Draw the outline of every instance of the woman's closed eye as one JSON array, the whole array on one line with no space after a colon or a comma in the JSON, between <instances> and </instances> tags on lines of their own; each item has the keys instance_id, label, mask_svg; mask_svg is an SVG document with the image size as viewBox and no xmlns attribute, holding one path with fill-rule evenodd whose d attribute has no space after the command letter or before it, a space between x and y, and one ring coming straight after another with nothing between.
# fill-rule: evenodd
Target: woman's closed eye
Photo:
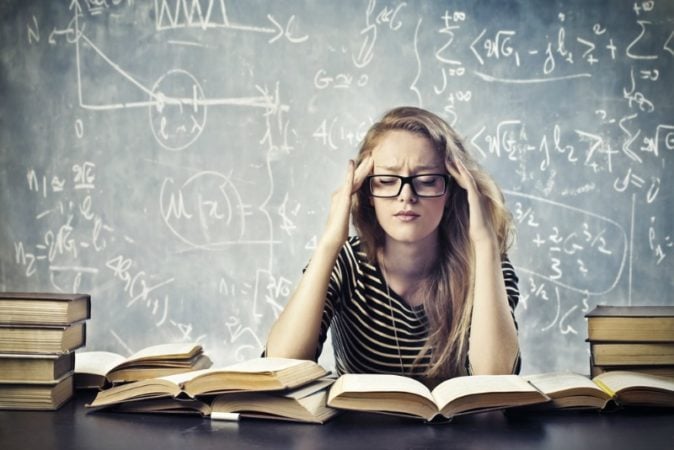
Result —
<instances>
[{"instance_id":1,"label":"woman's closed eye","mask_svg":"<svg viewBox=\"0 0 674 450\"><path fill-rule=\"evenodd\" d=\"M399 178L392 176L384 176L378 175L375 180L378 184L383 185L388 185L395 184L399 182Z\"/></svg>"},{"instance_id":2,"label":"woman's closed eye","mask_svg":"<svg viewBox=\"0 0 674 450\"><path fill-rule=\"evenodd\" d=\"M443 178L437 175L432 175L424 176L426 175L421 175L416 178L418 183L425 186L433 186L438 184L442 179Z\"/></svg>"}]
</instances>

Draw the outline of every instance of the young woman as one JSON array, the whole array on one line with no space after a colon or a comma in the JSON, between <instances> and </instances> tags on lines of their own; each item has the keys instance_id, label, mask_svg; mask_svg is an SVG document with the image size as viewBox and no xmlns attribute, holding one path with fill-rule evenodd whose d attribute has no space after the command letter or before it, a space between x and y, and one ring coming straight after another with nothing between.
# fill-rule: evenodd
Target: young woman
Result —
<instances>
[{"instance_id":1,"label":"young woman","mask_svg":"<svg viewBox=\"0 0 674 450\"><path fill-rule=\"evenodd\" d=\"M470 157L454 130L437 115L419 108L401 107L390 111L371 127L364 139L356 163L350 160L344 185L333 194L328 221L314 254L295 292L268 334L266 356L312 359L319 357L329 326L332 330L337 373L390 373L408 375L430 382L467 374L494 374L519 372L520 360L514 309L519 297L517 278L506 254L511 234L511 220L500 191L492 179ZM350 214L358 236L348 237Z\"/></svg>"}]
</instances>

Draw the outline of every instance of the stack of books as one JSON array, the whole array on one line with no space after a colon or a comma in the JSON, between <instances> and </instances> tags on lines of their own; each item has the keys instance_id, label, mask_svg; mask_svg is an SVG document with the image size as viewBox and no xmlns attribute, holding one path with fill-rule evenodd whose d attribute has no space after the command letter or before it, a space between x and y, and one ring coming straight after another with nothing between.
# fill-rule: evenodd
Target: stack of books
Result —
<instances>
[{"instance_id":1,"label":"stack of books","mask_svg":"<svg viewBox=\"0 0 674 450\"><path fill-rule=\"evenodd\" d=\"M86 339L86 320L90 318L90 296L85 294L40 293L19 292L0 292L0 409L37 409L52 410L57 409L73 396L73 378L75 359L74 350L85 345Z\"/></svg>"},{"instance_id":2,"label":"stack of books","mask_svg":"<svg viewBox=\"0 0 674 450\"><path fill-rule=\"evenodd\" d=\"M194 413L216 420L238 420L242 418L272 419L316 423L323 423L333 417L338 411L327 406L327 391L334 381L323 367L313 361L278 358L257 358L225 367L204 369L117 385L101 390L87 407L97 410L113 410L117 412L150 413Z\"/></svg>"},{"instance_id":3,"label":"stack of books","mask_svg":"<svg viewBox=\"0 0 674 450\"><path fill-rule=\"evenodd\" d=\"M608 371L624 370L668 377L674 377L674 306L644 306L622 307L600 305L586 315L588 323L588 340L590 344L591 362L591 375L595 376Z\"/></svg>"}]
</instances>

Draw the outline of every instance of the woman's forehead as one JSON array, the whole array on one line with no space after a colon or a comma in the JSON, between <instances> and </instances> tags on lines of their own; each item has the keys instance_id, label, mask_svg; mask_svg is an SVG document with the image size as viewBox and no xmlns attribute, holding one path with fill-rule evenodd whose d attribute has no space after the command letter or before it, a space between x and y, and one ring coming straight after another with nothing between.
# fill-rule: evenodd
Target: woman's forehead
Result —
<instances>
[{"instance_id":1,"label":"woman's forehead","mask_svg":"<svg viewBox=\"0 0 674 450\"><path fill-rule=\"evenodd\" d=\"M372 152L375 167L379 168L395 170L405 167L413 167L419 169L435 169L444 167L442 156L435 150L431 141L426 137L413 133L401 131L391 131L382 136Z\"/></svg>"}]
</instances>

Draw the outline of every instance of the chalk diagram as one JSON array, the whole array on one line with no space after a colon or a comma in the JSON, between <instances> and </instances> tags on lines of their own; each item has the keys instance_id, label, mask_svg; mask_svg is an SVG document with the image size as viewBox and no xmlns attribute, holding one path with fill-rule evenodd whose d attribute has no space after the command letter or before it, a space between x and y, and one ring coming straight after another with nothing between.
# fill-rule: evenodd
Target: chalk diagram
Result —
<instances>
[{"instance_id":1,"label":"chalk diagram","mask_svg":"<svg viewBox=\"0 0 674 450\"><path fill-rule=\"evenodd\" d=\"M270 245L280 243L270 238L256 238L261 228L267 228L271 237L272 229L272 221L263 205L256 208L245 202L235 185L231 180L232 174L226 176L216 171L200 171L181 183L171 178L165 178L160 189L160 209L163 221L177 238L192 248L204 250L219 250L231 244L253 244ZM248 226L248 218L253 219L255 209L261 212L264 223L259 226Z\"/></svg>"},{"instance_id":2,"label":"chalk diagram","mask_svg":"<svg viewBox=\"0 0 674 450\"><path fill-rule=\"evenodd\" d=\"M231 97L207 98L198 80L188 70L177 68L160 75L151 87L143 83L106 55L86 34L86 24L79 24L83 14L78 2L74 1L71 5L74 15L67 28L63 30L55 30L51 33L50 42L58 35L66 35L68 43L74 44L76 55L77 86L79 106L84 109L99 111L138 108L148 108L151 130L158 143L167 150L174 151L183 150L195 142L205 127L208 107L221 106L232 106L264 109L266 113L274 113L280 109L286 110L289 106L281 104L278 95L272 96L267 89L256 86L250 90L260 94L247 97ZM294 16L290 20L285 30L270 14L268 18L275 27L260 27L233 23L228 19L224 2L212 0L205 14L194 8L200 3L177 0L170 6L168 0L155 1L156 31L184 28L207 29L228 29L255 33L274 34L270 43L285 35L292 42L302 42L306 37L298 39L289 35ZM86 102L83 90L81 61L83 52L91 52L106 63L112 71L138 88L139 92L145 94L146 100L127 102L114 102L94 104ZM189 42L169 41L169 43L194 44ZM216 21L215 9L220 9ZM173 16L169 11L176 11Z\"/></svg>"},{"instance_id":3,"label":"chalk diagram","mask_svg":"<svg viewBox=\"0 0 674 450\"><path fill-rule=\"evenodd\" d=\"M526 235L532 236L532 239L517 239L518 251L523 255L538 255L535 259L527 261L517 267L518 272L534 275L553 284L577 293L600 296L612 291L618 283L628 261L629 240L625 229L618 223L610 218L554 201L518 192L505 190L504 193L514 205L514 219L517 225L526 229Z\"/></svg>"},{"instance_id":4,"label":"chalk diagram","mask_svg":"<svg viewBox=\"0 0 674 450\"><path fill-rule=\"evenodd\" d=\"M152 88L151 94L156 100L153 105L148 108L152 133L159 144L167 150L182 150L188 147L198 139L206 123L207 109L204 103L205 98L203 90L195 77L185 70L174 69L159 78ZM165 92L170 92L171 96L167 97Z\"/></svg>"},{"instance_id":5,"label":"chalk diagram","mask_svg":"<svg viewBox=\"0 0 674 450\"><path fill-rule=\"evenodd\" d=\"M65 30L54 29L50 36L50 43L57 36L65 36L68 43L74 45L79 107L92 111L107 111L123 109L147 108L149 125L154 139L164 149L171 152L180 152L192 146L199 138L206 126L209 107L259 108L264 116L273 115L290 108L281 102L278 89L270 90L265 87L251 86L251 96L209 97L195 76L184 68L174 68L158 75L152 86L138 79L109 57L86 33L86 23L80 2L74 0L69 6L74 15ZM264 207L273 192L273 178L268 174L270 186L268 194L259 205L246 204L243 196L232 179L232 175L207 170L187 176L185 181L169 178L164 179L159 196L162 219L171 232L181 241L194 249L217 250L231 244L261 244L270 246L274 244L271 216ZM268 14L269 26L246 25L229 21L224 0L210 0L203 9L200 2L185 0L154 0L155 32L191 28L200 30L223 29L270 35L269 44L283 37L292 43L304 42L309 36L294 36L294 16L290 17L285 27ZM82 79L86 68L82 63L83 57L95 58L120 79L131 83L144 98L136 101L89 101ZM183 46L202 45L195 42L169 40L168 43ZM256 236L248 236L247 229L254 230ZM246 226L247 221L254 221L256 226Z\"/></svg>"}]
</instances>

